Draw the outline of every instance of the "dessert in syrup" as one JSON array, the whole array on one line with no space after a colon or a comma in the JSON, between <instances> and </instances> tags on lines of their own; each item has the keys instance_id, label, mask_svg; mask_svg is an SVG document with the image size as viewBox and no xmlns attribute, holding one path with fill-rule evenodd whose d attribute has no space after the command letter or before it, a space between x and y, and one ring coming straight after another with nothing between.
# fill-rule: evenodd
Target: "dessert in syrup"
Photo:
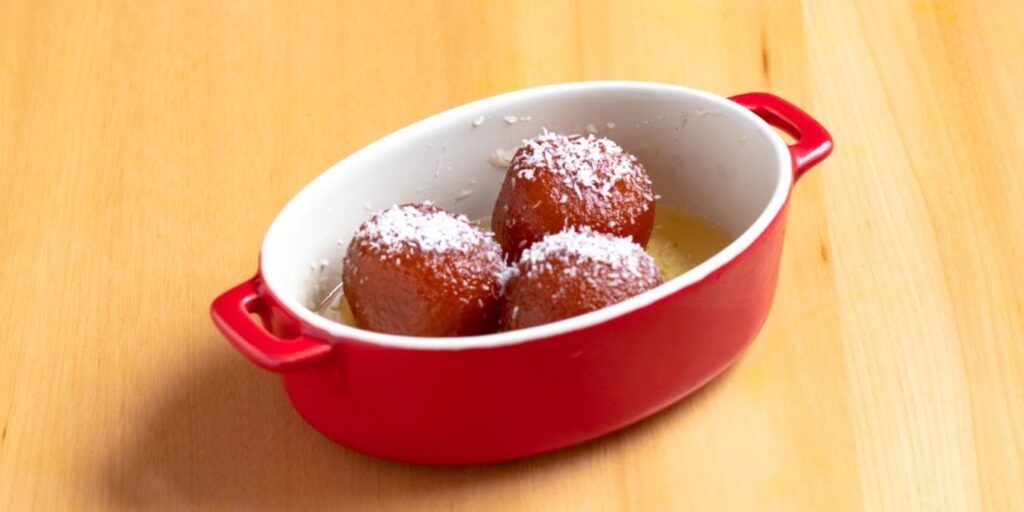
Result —
<instances>
[{"instance_id":1,"label":"dessert in syrup","mask_svg":"<svg viewBox=\"0 0 1024 512\"><path fill-rule=\"evenodd\" d=\"M568 227L588 227L596 231L629 238L645 247L653 229L655 209L651 181L639 161L611 140L590 135L565 135L545 133L535 138L525 141L512 158L492 216L492 224L496 237L511 261L516 261L519 253L548 234L557 233Z\"/></svg>"},{"instance_id":2,"label":"dessert in syrup","mask_svg":"<svg viewBox=\"0 0 1024 512\"><path fill-rule=\"evenodd\" d=\"M358 229L349 246L344 262L342 279L345 297L359 326L372 331L415 336L456 336L480 334L493 331L506 269L500 248L493 238L464 217L428 204L393 206L375 215Z\"/></svg>"},{"instance_id":3,"label":"dessert in syrup","mask_svg":"<svg viewBox=\"0 0 1024 512\"><path fill-rule=\"evenodd\" d=\"M674 277L725 246L730 238L709 222L666 209L663 223L679 233L655 229L655 208L651 180L636 158L605 137L545 133L521 145L510 162L491 220L493 235L465 217L427 203L396 206L377 213L358 229L347 250L342 273L344 297L336 309L341 321L379 332L416 336L463 336L524 328L561 320L610 306L662 284L663 276ZM644 248L651 240L650 252L660 254L662 269Z\"/></svg>"},{"instance_id":4,"label":"dessert in syrup","mask_svg":"<svg viewBox=\"0 0 1024 512\"><path fill-rule=\"evenodd\" d=\"M545 237L523 250L514 271L507 284L502 301L499 323L500 330L511 330L544 324L576 316L614 304L662 284L661 275L651 256L630 239L599 233L585 227L568 229Z\"/></svg>"}]
</instances>

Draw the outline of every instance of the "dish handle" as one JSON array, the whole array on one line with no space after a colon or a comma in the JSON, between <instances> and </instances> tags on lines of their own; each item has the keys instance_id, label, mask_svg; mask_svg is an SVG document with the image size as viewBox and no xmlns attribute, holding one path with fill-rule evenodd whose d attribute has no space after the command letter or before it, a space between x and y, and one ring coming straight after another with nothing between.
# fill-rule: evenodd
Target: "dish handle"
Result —
<instances>
[{"instance_id":1,"label":"dish handle","mask_svg":"<svg viewBox=\"0 0 1024 512\"><path fill-rule=\"evenodd\" d=\"M216 326L238 350L255 364L267 370L282 373L310 366L327 358L331 352L331 345L324 341L301 333L283 338L273 335L251 315L257 313L266 325L271 313L271 309L260 292L262 281L259 274L227 291L215 299L211 306L211 315Z\"/></svg>"},{"instance_id":2,"label":"dish handle","mask_svg":"<svg viewBox=\"0 0 1024 512\"><path fill-rule=\"evenodd\" d=\"M798 107L779 97L769 93L755 92L733 96L729 99L747 108L769 124L791 135L797 141L788 146L791 154L794 177L794 182L802 177L805 173L823 160L832 152L833 146L832 137L820 123Z\"/></svg>"}]
</instances>

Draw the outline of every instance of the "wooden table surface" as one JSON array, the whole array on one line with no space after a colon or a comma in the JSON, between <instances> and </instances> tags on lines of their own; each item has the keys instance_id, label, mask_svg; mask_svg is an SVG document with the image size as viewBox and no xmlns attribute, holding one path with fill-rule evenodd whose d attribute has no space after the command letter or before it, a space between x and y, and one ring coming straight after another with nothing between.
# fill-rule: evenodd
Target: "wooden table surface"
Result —
<instances>
[{"instance_id":1,"label":"wooden table surface","mask_svg":"<svg viewBox=\"0 0 1024 512\"><path fill-rule=\"evenodd\" d=\"M0 510L99 509L580 510L756 509L1024 510L1024 91L1024 4L1020 1L660 1L429 2L111 1L1 0L0 5L0 315ZM502 465L453 469L387 463L351 452L316 435L291 409L276 378L241 359L214 328L206 310L214 295L253 273L260 241L274 215L299 188L343 156L405 124L471 100L531 85L589 79L639 79L688 85L725 95L767 89L802 105L830 128L838 144L834 155L795 188L777 298L764 331L732 369L697 394L650 420L582 447Z\"/></svg>"}]
</instances>

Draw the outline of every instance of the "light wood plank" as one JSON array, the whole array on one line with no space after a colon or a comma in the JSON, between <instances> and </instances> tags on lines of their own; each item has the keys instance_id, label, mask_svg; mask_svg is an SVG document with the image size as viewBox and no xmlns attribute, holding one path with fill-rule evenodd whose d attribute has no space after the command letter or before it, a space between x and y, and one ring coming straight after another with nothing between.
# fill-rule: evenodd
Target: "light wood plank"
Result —
<instances>
[{"instance_id":1,"label":"light wood plank","mask_svg":"<svg viewBox=\"0 0 1024 512\"><path fill-rule=\"evenodd\" d=\"M1018 1L686 1L308 2L299 6L276 1L178 2L2 0L0 22L0 312L8 331L0 346L0 510L50 509L637 510L691 509L1008 510L1024 508L1024 276L1017 267L1024 250L1024 91L1024 4ZM806 108L830 128L838 144L834 156L795 187L777 301L759 339L732 369L697 394L654 418L586 446L498 466L441 470L383 462L344 450L316 435L292 412L276 378L249 365L229 348L206 317L209 300L253 271L260 239L276 212L298 189L337 159L405 124L472 99L543 83L608 78L665 81L727 94L770 89Z\"/></svg>"}]
</instances>

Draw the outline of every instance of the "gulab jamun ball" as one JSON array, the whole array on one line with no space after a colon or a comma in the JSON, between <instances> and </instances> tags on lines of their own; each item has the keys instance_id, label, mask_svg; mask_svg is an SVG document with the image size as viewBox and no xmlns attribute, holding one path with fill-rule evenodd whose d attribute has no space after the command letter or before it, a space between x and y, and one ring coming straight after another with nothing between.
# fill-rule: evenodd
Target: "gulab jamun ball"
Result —
<instances>
[{"instance_id":1,"label":"gulab jamun ball","mask_svg":"<svg viewBox=\"0 0 1024 512\"><path fill-rule=\"evenodd\" d=\"M499 328L506 331L544 324L576 316L612 305L660 285L662 278L653 258L629 238L598 233L588 228L566 230L547 236L523 251L506 285L499 318Z\"/></svg>"},{"instance_id":2,"label":"gulab jamun ball","mask_svg":"<svg viewBox=\"0 0 1024 512\"><path fill-rule=\"evenodd\" d=\"M429 204L410 204L390 208L375 215L358 229L349 246L343 264L343 289L358 326L372 331L409 336L460 336L486 333L495 330L501 290L508 272L500 247L492 237L466 218Z\"/></svg>"},{"instance_id":3,"label":"gulab jamun ball","mask_svg":"<svg viewBox=\"0 0 1024 512\"><path fill-rule=\"evenodd\" d=\"M556 233L569 226L585 226L599 232L628 238L645 247L653 229L655 208L651 181L646 171L636 158L609 139L589 136L545 133L525 142L511 159L492 217L492 225L497 239L512 261L516 261L520 252L548 234Z\"/></svg>"}]
</instances>

